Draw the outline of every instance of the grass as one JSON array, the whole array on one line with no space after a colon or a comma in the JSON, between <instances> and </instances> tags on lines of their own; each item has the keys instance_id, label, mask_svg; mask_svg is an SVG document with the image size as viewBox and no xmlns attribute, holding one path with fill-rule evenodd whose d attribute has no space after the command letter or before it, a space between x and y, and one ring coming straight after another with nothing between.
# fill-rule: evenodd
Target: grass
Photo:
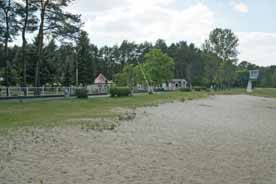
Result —
<instances>
[{"instance_id":1,"label":"grass","mask_svg":"<svg viewBox=\"0 0 276 184\"><path fill-rule=\"evenodd\" d=\"M118 107L125 108L134 108L144 106L154 106L162 103L171 102L176 100L183 101L206 97L208 96L208 92L166 92L168 93L163 93L151 95L140 95L131 97L117 98L104 97L100 98L78 99L67 99L43 101L35 100L37 101L0 101L0 128L13 128L25 126L54 126L65 125L69 121L76 120L76 122L81 119L88 119L105 117L106 118L113 118L118 117L119 114L111 110Z\"/></svg>"},{"instance_id":2,"label":"grass","mask_svg":"<svg viewBox=\"0 0 276 184\"><path fill-rule=\"evenodd\" d=\"M206 93L208 92L173 92L157 93L153 95L140 95L131 97L117 98L104 97L100 98L78 99L33 100L19 101L14 100L10 101L0 101L0 130L4 128L13 128L25 126L41 126L45 127L50 126L61 126L69 124L73 122L77 123L81 123L84 121L97 118L118 118L120 114L117 112L111 110L118 107L125 108L135 108L145 106L157 106L158 104L176 101L184 102L190 100L207 97L209 95L226 95L245 94L245 89L232 89L230 90L221 91ZM256 96L271 97L276 98L276 89L262 88L256 88L252 94Z\"/></svg>"},{"instance_id":3,"label":"grass","mask_svg":"<svg viewBox=\"0 0 276 184\"><path fill-rule=\"evenodd\" d=\"M246 90L242 88L232 88L234 89L228 89L219 91L215 91L209 93L212 95L232 95L245 94L246 92Z\"/></svg>"},{"instance_id":4,"label":"grass","mask_svg":"<svg viewBox=\"0 0 276 184\"><path fill-rule=\"evenodd\" d=\"M276 88L256 88L255 90L254 88L252 95L256 96L267 97L272 98L276 98Z\"/></svg>"}]
</instances>

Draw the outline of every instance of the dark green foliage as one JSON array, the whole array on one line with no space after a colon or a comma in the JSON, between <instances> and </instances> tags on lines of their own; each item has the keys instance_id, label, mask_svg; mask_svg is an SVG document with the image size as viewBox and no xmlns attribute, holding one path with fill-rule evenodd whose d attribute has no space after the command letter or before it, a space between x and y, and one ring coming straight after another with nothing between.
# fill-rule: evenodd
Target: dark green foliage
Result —
<instances>
[{"instance_id":1,"label":"dark green foliage","mask_svg":"<svg viewBox=\"0 0 276 184\"><path fill-rule=\"evenodd\" d=\"M90 45L90 41L88 37L88 33L84 31L82 31L79 38L77 42L77 57L79 76L78 74L79 79L78 83L81 84L86 85L91 84L93 83L96 76L96 63L95 65L96 56L92 49L93 49Z\"/></svg>"},{"instance_id":2,"label":"dark green foliage","mask_svg":"<svg viewBox=\"0 0 276 184\"><path fill-rule=\"evenodd\" d=\"M142 67L144 70L147 79L151 84L152 85L159 85L163 82L167 81L173 78L174 77L175 63L173 59L159 49L153 49L146 53L144 59L144 64Z\"/></svg>"},{"instance_id":3,"label":"dark green foliage","mask_svg":"<svg viewBox=\"0 0 276 184\"><path fill-rule=\"evenodd\" d=\"M10 22L11 27L8 40L5 40L5 17L2 10L0 13L0 77L8 80L10 85L15 86L39 84L45 86L51 86L60 85L67 86L83 84L84 86L92 84L97 74L102 73L110 80L121 86L127 86L133 90L138 83L147 86L153 86L160 87L161 83L166 82L172 78L186 79L189 86L201 86L212 87L217 90L233 87L246 87L248 80L248 70L257 69L261 70L259 80L253 83L258 87L276 87L276 66L260 67L246 61L236 64L236 47L239 42L231 30L215 29L210 35L210 37L202 49L197 48L193 43L189 44L185 41L181 41L167 45L165 40L158 39L155 44L147 42L139 44L125 40L119 45L99 47L90 43L89 36L85 31L79 31L81 27L81 23L78 15L68 14L61 9L71 1L67 0L63 1L62 5L54 4L58 0L46 0L42 3L48 2L45 11L45 22L43 26L44 33L35 37L34 43L26 43L26 45L21 47L15 46L7 46L15 35L17 27L21 33L24 20L26 13L24 7L15 7L19 10L10 9L16 13L10 14L10 20L14 20L12 16L18 14L18 20L22 20L20 23L13 21ZM29 23L26 28L29 33L39 28L37 18L41 19L40 14L42 10L39 5L31 4L29 12ZM231 48L231 52L224 53L223 48L232 43L231 39L234 43ZM43 34L52 40L46 45L43 41ZM61 44L55 44L54 38L61 38L62 42L55 41ZM2 81L0 85L7 85L6 81ZM3 1L0 1L0 8L3 8ZM24 0L22 2L28 1L33 3L38 1ZM223 38L223 43L215 42Z\"/></svg>"},{"instance_id":4,"label":"dark green foliage","mask_svg":"<svg viewBox=\"0 0 276 184\"><path fill-rule=\"evenodd\" d=\"M76 90L76 94L77 98L81 98L84 99L88 98L88 90L85 88L80 88Z\"/></svg>"},{"instance_id":5,"label":"dark green foliage","mask_svg":"<svg viewBox=\"0 0 276 184\"><path fill-rule=\"evenodd\" d=\"M237 60L238 53L237 48L239 44L239 42L238 38L230 29L226 29L216 28L210 33L209 38L210 39L206 40L204 45L203 46L203 50L205 50L207 52L214 53L218 56L225 61L233 63L235 63Z\"/></svg>"},{"instance_id":6,"label":"dark green foliage","mask_svg":"<svg viewBox=\"0 0 276 184\"><path fill-rule=\"evenodd\" d=\"M193 90L190 88L180 88L179 91L184 92L191 92Z\"/></svg>"},{"instance_id":7,"label":"dark green foliage","mask_svg":"<svg viewBox=\"0 0 276 184\"><path fill-rule=\"evenodd\" d=\"M194 85L193 90L198 91L208 91L208 88L200 86L195 86Z\"/></svg>"},{"instance_id":8,"label":"dark green foliage","mask_svg":"<svg viewBox=\"0 0 276 184\"><path fill-rule=\"evenodd\" d=\"M131 92L130 88L128 87L111 87L109 91L109 92L112 98L113 97L117 97L115 96L119 97L130 96Z\"/></svg>"}]
</instances>

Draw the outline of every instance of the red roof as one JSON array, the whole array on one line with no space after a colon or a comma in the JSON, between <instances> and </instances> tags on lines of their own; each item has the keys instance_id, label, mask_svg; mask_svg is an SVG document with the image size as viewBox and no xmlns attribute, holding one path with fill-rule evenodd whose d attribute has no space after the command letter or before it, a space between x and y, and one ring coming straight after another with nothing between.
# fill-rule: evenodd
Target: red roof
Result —
<instances>
[{"instance_id":1,"label":"red roof","mask_svg":"<svg viewBox=\"0 0 276 184\"><path fill-rule=\"evenodd\" d=\"M101 73L100 73L97 78L96 78L94 82L96 83L94 84L104 84L108 82L107 78Z\"/></svg>"}]
</instances>

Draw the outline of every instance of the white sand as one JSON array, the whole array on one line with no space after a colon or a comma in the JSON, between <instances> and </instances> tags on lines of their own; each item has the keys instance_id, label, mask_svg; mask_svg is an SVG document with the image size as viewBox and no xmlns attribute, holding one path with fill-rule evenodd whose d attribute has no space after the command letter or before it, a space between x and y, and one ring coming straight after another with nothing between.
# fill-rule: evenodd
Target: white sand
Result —
<instances>
[{"instance_id":1,"label":"white sand","mask_svg":"<svg viewBox=\"0 0 276 184\"><path fill-rule=\"evenodd\" d=\"M137 116L135 120L128 122L123 122L116 130L100 132L82 130L80 126L50 129L21 129L15 132L9 137L0 135L0 184L24 184L28 183L61 184L86 184L90 183L101 184L183 184L276 184L276 100L242 95L237 96L216 96L201 100L190 101L183 103L177 103L165 104L158 107L152 107L137 109Z\"/></svg>"}]
</instances>

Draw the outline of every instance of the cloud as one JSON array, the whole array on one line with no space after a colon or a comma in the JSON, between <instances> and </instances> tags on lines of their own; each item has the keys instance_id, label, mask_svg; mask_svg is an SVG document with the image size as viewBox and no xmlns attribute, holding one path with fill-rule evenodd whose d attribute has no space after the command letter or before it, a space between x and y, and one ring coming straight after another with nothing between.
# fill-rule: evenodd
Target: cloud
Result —
<instances>
[{"instance_id":1,"label":"cloud","mask_svg":"<svg viewBox=\"0 0 276 184\"><path fill-rule=\"evenodd\" d=\"M233 8L235 10L241 13L248 13L249 9L247 5L244 3L238 0L234 0L236 1L231 1L230 4Z\"/></svg>"},{"instance_id":2,"label":"cloud","mask_svg":"<svg viewBox=\"0 0 276 184\"><path fill-rule=\"evenodd\" d=\"M216 27L220 27L216 23L216 18L215 14L207 5L207 1L198 1L183 9L177 6L179 0L141 0L137 1L133 0L77 0L74 5L69 7L69 11L82 14L82 18L85 23L84 29L89 33L91 42L99 46L119 44L125 39L138 42L149 41L153 42L160 38L165 39L168 43L177 42L183 40L194 43L199 47L208 36L210 31ZM254 32L239 32L237 34L240 40L240 44L239 49L240 53L239 60L246 60L253 63L264 66L275 64L276 52L276 33ZM249 10L248 6L240 0L232 0L230 4L236 11L246 14Z\"/></svg>"},{"instance_id":3,"label":"cloud","mask_svg":"<svg viewBox=\"0 0 276 184\"><path fill-rule=\"evenodd\" d=\"M252 32L241 32L237 34L240 40L240 44L239 48L240 52L240 60L244 60L263 66L276 65L276 46L275 48L276 42L276 33L253 32Z\"/></svg>"},{"instance_id":4,"label":"cloud","mask_svg":"<svg viewBox=\"0 0 276 184\"><path fill-rule=\"evenodd\" d=\"M110 45L119 43L125 39L132 40L137 42L150 41L154 41L160 38L167 40L169 43L182 40L186 40L190 42L194 42L199 46L203 40L207 37L209 33L214 27L214 14L205 4L199 3L193 5L185 9L177 10L169 7L170 4L174 3L174 0L150 0L152 1L144 0L136 1L130 0L126 0L118 6L111 8L106 7L103 11L87 12L83 11L82 15L85 22L85 30L90 33L91 41L99 45L103 45L107 44ZM111 0L112 2L117 0Z\"/></svg>"}]
</instances>

